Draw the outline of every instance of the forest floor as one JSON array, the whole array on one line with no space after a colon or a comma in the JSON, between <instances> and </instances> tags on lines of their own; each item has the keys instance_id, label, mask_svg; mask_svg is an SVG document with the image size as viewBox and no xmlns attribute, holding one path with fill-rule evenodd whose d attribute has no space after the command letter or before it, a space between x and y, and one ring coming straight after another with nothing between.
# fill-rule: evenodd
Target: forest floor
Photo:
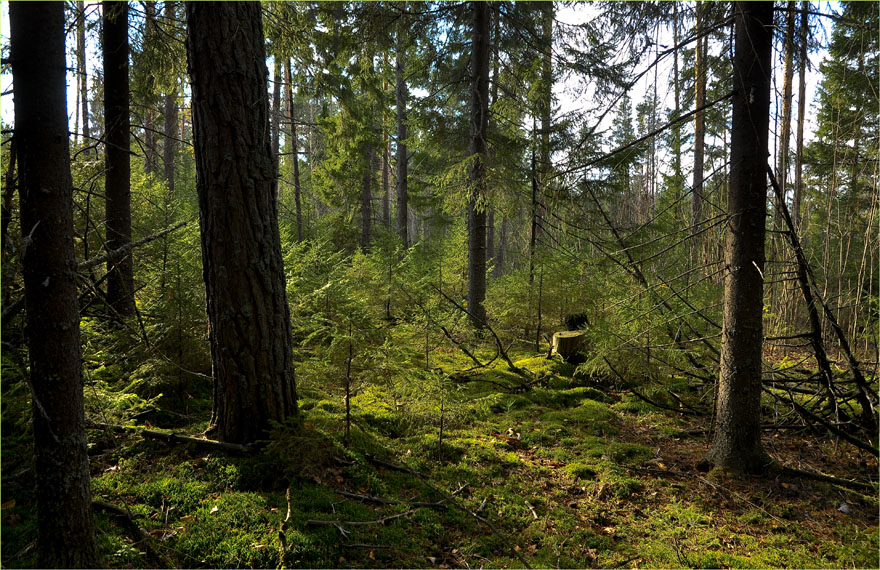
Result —
<instances>
[{"instance_id":1,"label":"forest floor","mask_svg":"<svg viewBox=\"0 0 880 570\"><path fill-rule=\"evenodd\" d=\"M96 510L100 544L108 567L279 567L283 561L287 567L392 567L413 568L544 567L609 568L641 567L744 568L878 568L878 507L876 487L866 494L809 479L787 475L737 476L704 465L710 419L655 409L629 393L574 374L574 367L557 359L519 353L516 365L529 370L537 381L529 387L503 363L457 375L431 390L404 381L360 383L351 401L351 434L346 442L344 397L339 387L325 388L299 374L302 423L295 428L279 427L260 454L242 455L145 439L135 429L122 434L100 429L90 430L94 499L118 506L126 516ZM2 565L9 568L33 566L36 522L26 423L9 421L5 400L3 432ZM782 465L859 480L878 474L877 460L847 446L800 431L766 431L764 443ZM193 395L187 408L155 402L156 411L142 415L150 429L199 436L210 414L210 401ZM462 369L469 365L452 353L437 353L435 366ZM23 392L4 383L4 399L12 404ZM282 545L278 528L289 515Z\"/></svg>"}]
</instances>

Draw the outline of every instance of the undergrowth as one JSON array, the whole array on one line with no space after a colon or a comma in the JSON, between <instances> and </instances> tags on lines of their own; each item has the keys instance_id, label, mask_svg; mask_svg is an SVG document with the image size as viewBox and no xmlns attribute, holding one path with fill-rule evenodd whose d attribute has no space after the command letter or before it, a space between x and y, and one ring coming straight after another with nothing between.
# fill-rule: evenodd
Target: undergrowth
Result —
<instances>
[{"instance_id":1,"label":"undergrowth","mask_svg":"<svg viewBox=\"0 0 880 570\"><path fill-rule=\"evenodd\" d=\"M521 353L516 363L532 380L528 382L499 362L458 377L452 372L472 366L451 347L433 350L431 368L415 367L416 355L404 355L412 364L358 383L353 394L350 439L345 439L343 384L300 373L301 417L289 425L278 425L259 455L242 457L146 440L136 434L90 430L94 498L122 507L149 535L150 549L104 512L97 512L99 543L107 566L118 568L161 567L278 567L283 563L295 567L521 567L524 559L534 567L877 567L878 537L875 499L808 480L742 478L698 471L697 465L707 449L706 437L681 436L696 424L578 374L560 359ZM156 410L148 417L172 420L176 430L194 435L205 428L204 414L183 413L162 396L137 395L134 385L108 382L105 371L96 369L87 391L90 418L131 424L147 410ZM23 475L4 485L2 538L4 567L26 567L34 565L35 512L30 478ZM29 445L25 382L4 377L3 475L27 468ZM777 436L770 444L777 457L806 442ZM876 464L838 450L834 460L876 469ZM282 543L278 531L289 510L284 492L291 489L290 516ZM420 333L398 325L403 337ZM388 463L404 467L412 472L390 470ZM390 503L367 502L374 496ZM205 410L205 401L189 407Z\"/></svg>"}]
</instances>

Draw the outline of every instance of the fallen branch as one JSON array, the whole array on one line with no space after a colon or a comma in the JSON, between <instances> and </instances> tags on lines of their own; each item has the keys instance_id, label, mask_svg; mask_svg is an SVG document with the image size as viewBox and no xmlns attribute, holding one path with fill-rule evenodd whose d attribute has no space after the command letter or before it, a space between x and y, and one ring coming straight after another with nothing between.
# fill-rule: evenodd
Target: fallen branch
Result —
<instances>
[{"instance_id":1,"label":"fallen branch","mask_svg":"<svg viewBox=\"0 0 880 570\"><path fill-rule=\"evenodd\" d=\"M407 468L383 461L381 464L386 467L397 471L406 472L418 476L427 487L442 496L447 503L454 506L484 525L504 542L510 551L523 565L526 569L531 569L531 567L519 551L513 546L513 542L508 535L494 526L491 522L467 508L455 499L455 495L461 491L464 487L459 488L455 493L448 493L442 490L428 481L424 475L413 471Z\"/></svg>"},{"instance_id":2,"label":"fallen branch","mask_svg":"<svg viewBox=\"0 0 880 570\"><path fill-rule=\"evenodd\" d=\"M163 441L168 444L179 443L193 444L197 446L228 452L249 454L257 452L256 446L248 444L238 444L199 438L172 433L160 432L146 429L136 426L125 426L110 424L96 423L90 426L99 429L111 430L118 433L136 432L146 439L153 439Z\"/></svg>"},{"instance_id":3,"label":"fallen branch","mask_svg":"<svg viewBox=\"0 0 880 570\"><path fill-rule=\"evenodd\" d=\"M858 491L865 491L871 493L876 492L876 485L831 476L802 470L784 466L782 468L783 474L804 478L812 479L817 481L824 482Z\"/></svg>"},{"instance_id":4,"label":"fallen branch","mask_svg":"<svg viewBox=\"0 0 880 570\"><path fill-rule=\"evenodd\" d=\"M424 480L427 476L419 472L413 470L406 467L384 461L377 458L373 454L366 453L365 458L370 462L378 466L394 471L406 473L417 477Z\"/></svg>"},{"instance_id":5,"label":"fallen branch","mask_svg":"<svg viewBox=\"0 0 880 570\"><path fill-rule=\"evenodd\" d=\"M415 513L415 509L410 509L410 510L397 514L370 521L352 521L330 520L306 520L306 526L332 526L336 527L353 526L383 525L390 521L408 516Z\"/></svg>"},{"instance_id":6,"label":"fallen branch","mask_svg":"<svg viewBox=\"0 0 880 570\"><path fill-rule=\"evenodd\" d=\"M533 380L526 371L516 366L509 357L498 335L491 326L487 323L485 319L479 319L482 325L488 330L495 340L499 353L512 371L526 379ZM448 301L471 318L476 319L476 316L472 314L469 310L450 297L438 287L432 285L432 287Z\"/></svg>"},{"instance_id":7,"label":"fallen branch","mask_svg":"<svg viewBox=\"0 0 880 570\"><path fill-rule=\"evenodd\" d=\"M338 489L334 492L342 496L364 502L385 505L407 505L414 508L424 507L440 509L444 510L448 508L444 503L440 502L405 501L388 499L366 495L362 495Z\"/></svg>"},{"instance_id":8,"label":"fallen branch","mask_svg":"<svg viewBox=\"0 0 880 570\"><path fill-rule=\"evenodd\" d=\"M94 510L103 512L109 515L129 533L135 544L143 544L148 554L155 558L161 567L171 568L174 567L174 563L158 551L151 535L134 521L132 516L128 511L108 502L97 500L92 500L92 506Z\"/></svg>"}]
</instances>

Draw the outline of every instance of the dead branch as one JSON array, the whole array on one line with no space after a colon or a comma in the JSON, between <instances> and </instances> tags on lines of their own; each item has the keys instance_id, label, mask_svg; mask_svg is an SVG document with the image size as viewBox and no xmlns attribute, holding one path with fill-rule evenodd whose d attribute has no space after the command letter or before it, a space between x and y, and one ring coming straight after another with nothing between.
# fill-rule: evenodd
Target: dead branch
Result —
<instances>
[{"instance_id":1,"label":"dead branch","mask_svg":"<svg viewBox=\"0 0 880 570\"><path fill-rule=\"evenodd\" d=\"M440 502L404 501L384 498L366 495L362 495L338 489L334 492L342 496L364 502L385 505L407 505L414 508L418 508L422 507L439 509L444 510L448 508L444 503Z\"/></svg>"},{"instance_id":2,"label":"dead branch","mask_svg":"<svg viewBox=\"0 0 880 570\"><path fill-rule=\"evenodd\" d=\"M401 472L416 476L421 479L427 479L426 475L403 466L387 462L377 458L373 455L365 452L365 457L369 462L381 467L394 471Z\"/></svg>"},{"instance_id":3,"label":"dead branch","mask_svg":"<svg viewBox=\"0 0 880 570\"><path fill-rule=\"evenodd\" d=\"M876 485L826 475L783 466L782 469L783 474L789 475L797 477L806 478L839 486L859 491L864 491L870 493L876 492Z\"/></svg>"},{"instance_id":4,"label":"dead branch","mask_svg":"<svg viewBox=\"0 0 880 570\"><path fill-rule=\"evenodd\" d=\"M94 510L103 512L109 515L127 531L133 540L135 544L143 544L146 551L151 556L163 567L170 568L174 567L174 563L158 551L151 535L134 521L132 516L128 511L117 506L111 503L99 500L92 500L92 506Z\"/></svg>"},{"instance_id":5,"label":"dead branch","mask_svg":"<svg viewBox=\"0 0 880 570\"><path fill-rule=\"evenodd\" d=\"M103 255L95 257L91 259L78 264L77 269L83 271L109 261L117 260L127 255L134 249L141 246L156 240L186 225L186 220L135 242L129 243Z\"/></svg>"},{"instance_id":6,"label":"dead branch","mask_svg":"<svg viewBox=\"0 0 880 570\"><path fill-rule=\"evenodd\" d=\"M306 526L332 526L336 527L357 526L383 525L390 521L408 516L416 512L414 508L399 514L392 515L375 520L367 521L353 521L331 520L306 520Z\"/></svg>"},{"instance_id":7,"label":"dead branch","mask_svg":"<svg viewBox=\"0 0 880 570\"><path fill-rule=\"evenodd\" d=\"M255 453L257 449L255 446L247 444L238 444L198 438L174 433L168 433L155 431L146 429L136 426L124 426L111 424L95 423L91 427L113 431L119 433L135 432L147 439L161 440L169 444L180 443L193 444L197 446L227 452L249 454Z\"/></svg>"}]
</instances>

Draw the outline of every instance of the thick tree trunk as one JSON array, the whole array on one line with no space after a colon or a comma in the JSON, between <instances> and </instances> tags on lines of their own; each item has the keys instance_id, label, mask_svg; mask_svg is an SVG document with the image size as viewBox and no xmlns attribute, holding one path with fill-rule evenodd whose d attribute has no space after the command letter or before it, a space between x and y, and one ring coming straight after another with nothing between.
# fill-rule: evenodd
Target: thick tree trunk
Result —
<instances>
[{"instance_id":1,"label":"thick tree trunk","mask_svg":"<svg viewBox=\"0 0 880 570\"><path fill-rule=\"evenodd\" d=\"M22 258L32 397L37 519L37 566L44 568L91 568L100 566L91 505L89 465L84 424L83 388L73 224L73 186L70 168L66 103L65 22L63 2L18 2L10 4L11 56L15 89L15 136L19 155L21 226L25 247Z\"/></svg>"},{"instance_id":2,"label":"thick tree trunk","mask_svg":"<svg viewBox=\"0 0 880 570\"><path fill-rule=\"evenodd\" d=\"M808 33L808 22L809 0L803 0L801 4L802 8L801 17L799 50L800 50L798 109L797 142L795 181L792 212L793 220L796 230L800 230L801 214L801 205L803 198L803 162L804 140L804 130L806 106L806 72L808 61L807 47Z\"/></svg>"},{"instance_id":3,"label":"thick tree trunk","mask_svg":"<svg viewBox=\"0 0 880 570\"><path fill-rule=\"evenodd\" d=\"M78 13L77 30L77 67L80 78L80 108L82 116L82 131L85 144L89 144L88 140L90 136L88 92L88 74L86 64L86 40L85 36L86 20L85 6L83 0L77 0L76 4Z\"/></svg>"},{"instance_id":4,"label":"thick tree trunk","mask_svg":"<svg viewBox=\"0 0 880 570\"><path fill-rule=\"evenodd\" d=\"M404 249L409 247L408 225L407 221L408 207L408 190L407 186L408 166L408 161L406 140L407 136L407 97L408 93L405 75L405 43L404 39L405 27L405 16L401 14L397 35L396 62L396 102L397 140L397 231L403 243Z\"/></svg>"},{"instance_id":5,"label":"thick tree trunk","mask_svg":"<svg viewBox=\"0 0 880 570\"><path fill-rule=\"evenodd\" d=\"M192 88L194 137L203 262L214 381L214 405L209 433L223 441L246 444L266 436L272 421L282 422L297 413L289 310L285 290L285 278L277 219L276 170L271 148L264 45L260 3L210 3L187 2L186 6L188 62Z\"/></svg>"},{"instance_id":6,"label":"thick tree trunk","mask_svg":"<svg viewBox=\"0 0 880 570\"><path fill-rule=\"evenodd\" d=\"M702 211L704 167L705 111L698 111L695 115L693 187L692 194L692 234L696 240L699 233L698 225L702 220ZM704 27L703 21L705 9L702 1L698 0L696 6L696 27L695 32L698 37L695 49L695 108L699 109L705 105L705 95L707 79L705 57L705 38L698 38Z\"/></svg>"},{"instance_id":7,"label":"thick tree trunk","mask_svg":"<svg viewBox=\"0 0 880 570\"><path fill-rule=\"evenodd\" d=\"M760 437L762 358L763 275L765 258L765 233L769 112L773 14L773 2L735 2L735 24L734 87L732 128L730 189L728 203L729 217L726 250L727 270L724 293L722 346L716 427L709 459L719 466L737 471L758 472L765 470L772 461L763 450Z\"/></svg>"},{"instance_id":8,"label":"thick tree trunk","mask_svg":"<svg viewBox=\"0 0 880 570\"><path fill-rule=\"evenodd\" d=\"M287 60L286 67L288 82L286 94L287 106L287 113L290 123L290 149L293 166L294 197L295 205L295 212L297 228L297 243L303 242L303 222L301 206L301 191L299 165L298 138L296 127L295 107L293 101L293 91L292 68L290 60Z\"/></svg>"},{"instance_id":9,"label":"thick tree trunk","mask_svg":"<svg viewBox=\"0 0 880 570\"><path fill-rule=\"evenodd\" d=\"M105 161L106 247L109 252L131 242L130 150L129 79L128 5L124 2L104 1L103 5L103 38L105 114ZM133 266L131 255L107 264L107 301L115 316L124 317L133 315L135 311L134 298Z\"/></svg>"},{"instance_id":10,"label":"thick tree trunk","mask_svg":"<svg viewBox=\"0 0 880 570\"><path fill-rule=\"evenodd\" d=\"M490 7L486 2L471 2L472 17L470 124L470 138L469 153L473 160L469 175L470 197L468 205L468 308L474 326L481 327L485 324L486 314L484 303L486 291L486 159L488 150L487 139L488 124L489 40Z\"/></svg>"}]
</instances>

